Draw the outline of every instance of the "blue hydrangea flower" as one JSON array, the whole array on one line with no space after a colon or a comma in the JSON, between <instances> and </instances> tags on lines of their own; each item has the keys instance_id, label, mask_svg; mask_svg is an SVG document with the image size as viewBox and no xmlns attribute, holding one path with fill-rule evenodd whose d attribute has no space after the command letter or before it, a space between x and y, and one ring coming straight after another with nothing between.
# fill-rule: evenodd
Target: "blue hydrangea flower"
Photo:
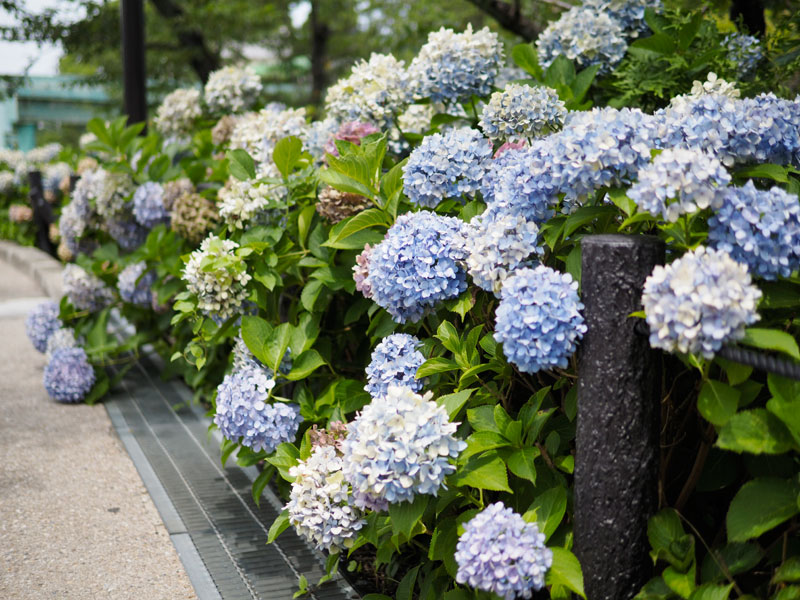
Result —
<instances>
[{"instance_id":1,"label":"blue hydrangea flower","mask_svg":"<svg viewBox=\"0 0 800 600\"><path fill-rule=\"evenodd\" d=\"M396 322L401 323L418 321L439 303L445 300L458 297L466 288L466 273L461 262L467 257L464 245L464 229L466 224L453 217L445 217L426 211L401 215L387 233L383 241L372 249L369 260L367 281L371 289L372 299L380 306L386 309Z\"/></svg>"},{"instance_id":2,"label":"blue hydrangea flower","mask_svg":"<svg viewBox=\"0 0 800 600\"><path fill-rule=\"evenodd\" d=\"M404 174L404 190L410 201L421 206L435 208L442 200L472 194L480 189L482 179L490 163L492 156L492 145L479 131L468 128L459 128L425 137L419 146L413 150L403 170Z\"/></svg>"},{"instance_id":3,"label":"blue hydrangea flower","mask_svg":"<svg viewBox=\"0 0 800 600\"><path fill-rule=\"evenodd\" d=\"M737 76L741 79L745 79L754 74L756 69L764 56L763 50L759 39L753 36L741 33L731 33L723 40L723 44L728 50L726 58L737 66Z\"/></svg>"},{"instance_id":4,"label":"blue hydrangea flower","mask_svg":"<svg viewBox=\"0 0 800 600\"><path fill-rule=\"evenodd\" d=\"M722 205L709 220L709 242L714 248L726 251L735 261L748 265L750 272L765 279L773 280L780 276L787 277L800 267L800 198L777 187L764 191L756 189L751 180L742 187L728 189Z\"/></svg>"},{"instance_id":5,"label":"blue hydrangea flower","mask_svg":"<svg viewBox=\"0 0 800 600\"><path fill-rule=\"evenodd\" d=\"M580 312L583 308L577 292L578 285L569 274L563 274L541 264L534 269L526 268L518 269L505 282L501 291L501 301L496 311L495 340L502 343L505 356L523 372L532 373L555 367L565 368L587 328Z\"/></svg>"},{"instance_id":6,"label":"blue hydrangea flower","mask_svg":"<svg viewBox=\"0 0 800 600\"><path fill-rule=\"evenodd\" d=\"M36 350L43 354L46 350L48 340L52 334L62 326L59 316L59 308L57 304L51 301L46 301L39 304L30 311L26 319L25 325L27 335Z\"/></svg>"},{"instance_id":7,"label":"blue hydrangea flower","mask_svg":"<svg viewBox=\"0 0 800 600\"><path fill-rule=\"evenodd\" d=\"M470 24L464 32L457 34L450 29L442 28L438 31L429 33L426 43L411 63L408 70L409 80L417 98L430 98L432 102L456 102L474 95L481 97L488 95L503 63L503 47L496 33L492 32L486 27L474 33Z\"/></svg>"},{"instance_id":8,"label":"blue hydrangea flower","mask_svg":"<svg viewBox=\"0 0 800 600\"><path fill-rule=\"evenodd\" d=\"M143 244L146 239L148 234L148 230L135 221L132 215L127 214L119 218L110 219L105 222L105 228L108 233L118 244L123 251L133 251Z\"/></svg>"},{"instance_id":9,"label":"blue hydrangea flower","mask_svg":"<svg viewBox=\"0 0 800 600\"><path fill-rule=\"evenodd\" d=\"M682 214L691 214L710 207L719 208L722 204L726 189L732 178L716 158L702 151L680 148L665 150L656 157L651 164L639 170L638 181L628 192L628 197L632 199L640 209L655 215L661 214L665 220L675 223Z\"/></svg>"},{"instance_id":10,"label":"blue hydrangea flower","mask_svg":"<svg viewBox=\"0 0 800 600\"><path fill-rule=\"evenodd\" d=\"M425 356L417 349L421 343L419 339L409 334L397 333L386 337L376 346L371 356L371 361L366 370L368 382L364 389L374 398L385 394L390 385L404 386L418 393L424 387L424 381L416 378L417 369L425 362Z\"/></svg>"},{"instance_id":11,"label":"blue hydrangea flower","mask_svg":"<svg viewBox=\"0 0 800 600\"><path fill-rule=\"evenodd\" d=\"M449 422L446 410L432 401L430 392L422 396L403 386L390 386L385 394L372 400L348 426L348 434L342 443L344 477L353 487L354 501L357 506L381 510L390 504L410 501L418 494L436 494L443 485L445 477L455 471L455 466L449 462L466 448L466 443L453 437L458 424Z\"/></svg>"},{"instance_id":12,"label":"blue hydrangea flower","mask_svg":"<svg viewBox=\"0 0 800 600\"><path fill-rule=\"evenodd\" d=\"M48 363L51 359L55 352L63 348L70 348L77 347L78 343L73 329L68 327L61 327L51 334L47 342L45 354Z\"/></svg>"},{"instance_id":13,"label":"blue hydrangea flower","mask_svg":"<svg viewBox=\"0 0 800 600\"><path fill-rule=\"evenodd\" d=\"M239 442L257 452L263 450L270 454L282 443L294 441L301 420L299 405L282 403L268 404L270 391L275 387L275 381L262 369L247 368L225 376L217 391L215 423L227 439Z\"/></svg>"},{"instance_id":14,"label":"blue hydrangea flower","mask_svg":"<svg viewBox=\"0 0 800 600\"><path fill-rule=\"evenodd\" d=\"M472 220L468 229L466 247L469 254L466 260L468 271L476 285L487 291L498 293L507 277L533 254L543 255L544 249L538 244L539 228L535 222L525 220L522 216L502 215L495 219L477 217Z\"/></svg>"},{"instance_id":15,"label":"blue hydrangea flower","mask_svg":"<svg viewBox=\"0 0 800 600\"><path fill-rule=\"evenodd\" d=\"M558 20L552 21L536 40L539 63L545 69L561 54L576 63L577 68L582 69L595 64L600 65L599 74L609 73L623 58L627 49L627 42L621 23L605 13L598 13L590 8L574 7L562 14Z\"/></svg>"},{"instance_id":16,"label":"blue hydrangea flower","mask_svg":"<svg viewBox=\"0 0 800 600\"><path fill-rule=\"evenodd\" d=\"M651 8L660 13L663 9L661 0L583 0L582 8L591 10L598 14L604 13L619 23L623 31L628 38L635 38L650 31L649 27L645 21L645 9Z\"/></svg>"},{"instance_id":17,"label":"blue hydrangea flower","mask_svg":"<svg viewBox=\"0 0 800 600\"><path fill-rule=\"evenodd\" d=\"M493 93L488 103L484 105L479 125L485 134L492 140L501 139L511 141L529 140L548 134L561 128L567 113L565 105L555 90L545 86L532 87L528 85L511 83L504 90Z\"/></svg>"},{"instance_id":18,"label":"blue hydrangea flower","mask_svg":"<svg viewBox=\"0 0 800 600\"><path fill-rule=\"evenodd\" d=\"M752 282L746 266L734 261L726 251L700 247L665 266L657 266L645 282L642 301L650 331L650 346L672 352L700 354L709 359L727 343L741 339L744 335L746 326L755 323L759 317L755 309L762 293Z\"/></svg>"},{"instance_id":19,"label":"blue hydrangea flower","mask_svg":"<svg viewBox=\"0 0 800 600\"><path fill-rule=\"evenodd\" d=\"M147 307L152 306L152 286L156 279L156 275L155 271L146 271L147 267L145 261L140 261L127 266L120 272L117 285L120 296L123 301L140 306Z\"/></svg>"},{"instance_id":20,"label":"blue hydrangea flower","mask_svg":"<svg viewBox=\"0 0 800 600\"><path fill-rule=\"evenodd\" d=\"M148 181L137 188L133 196L133 211L136 221L145 228L151 229L161 223L169 223L170 215L163 202L164 190L160 183Z\"/></svg>"},{"instance_id":21,"label":"blue hydrangea flower","mask_svg":"<svg viewBox=\"0 0 800 600\"><path fill-rule=\"evenodd\" d=\"M62 284L64 293L75 308L95 313L110 304L113 298L110 290L101 279L89 273L79 266L74 264L66 264L62 273Z\"/></svg>"},{"instance_id":22,"label":"blue hydrangea flower","mask_svg":"<svg viewBox=\"0 0 800 600\"><path fill-rule=\"evenodd\" d=\"M516 155L525 149L527 146L523 144L518 145L509 143L509 147L500 152L503 147L496 152L494 159L490 162L481 180L481 185L480 189L484 202L489 203L493 202L495 198L495 189L508 166L517 162Z\"/></svg>"},{"instance_id":23,"label":"blue hydrangea flower","mask_svg":"<svg viewBox=\"0 0 800 600\"><path fill-rule=\"evenodd\" d=\"M44 386L49 396L56 401L66 403L73 403L82 401L95 384L95 371L89 363L85 351L79 347L69 347L57 350L53 355L44 371Z\"/></svg>"},{"instance_id":24,"label":"blue hydrangea flower","mask_svg":"<svg viewBox=\"0 0 800 600\"><path fill-rule=\"evenodd\" d=\"M508 600L513 600L518 597L531 598L533 592L542 589L545 584L545 575L552 565L553 552L545 546L545 537L534 523L527 523L519 514L498 502L488 506L464 525L464 532L459 538L456 548L455 559L458 566L456 581L487 592L491 592Z\"/></svg>"}]
</instances>

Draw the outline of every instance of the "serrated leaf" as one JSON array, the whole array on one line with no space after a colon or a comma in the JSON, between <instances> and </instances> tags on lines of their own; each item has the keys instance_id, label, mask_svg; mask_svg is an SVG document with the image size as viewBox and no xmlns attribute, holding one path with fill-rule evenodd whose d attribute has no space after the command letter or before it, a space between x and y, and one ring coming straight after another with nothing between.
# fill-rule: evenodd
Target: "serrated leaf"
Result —
<instances>
[{"instance_id":1,"label":"serrated leaf","mask_svg":"<svg viewBox=\"0 0 800 600\"><path fill-rule=\"evenodd\" d=\"M591 85L600 68L600 64L594 64L584 69L577 74L571 86L574 96L574 102L581 102Z\"/></svg>"},{"instance_id":2,"label":"serrated leaf","mask_svg":"<svg viewBox=\"0 0 800 600\"><path fill-rule=\"evenodd\" d=\"M302 141L295 135L280 139L275 145L272 155L273 161L281 174L285 179L290 175L302 156Z\"/></svg>"},{"instance_id":3,"label":"serrated leaf","mask_svg":"<svg viewBox=\"0 0 800 600\"><path fill-rule=\"evenodd\" d=\"M362 230L377 227L388 227L386 215L382 210L375 208L371 208L363 211L343 222L341 226L333 229L329 238L330 242L339 242Z\"/></svg>"},{"instance_id":4,"label":"serrated leaf","mask_svg":"<svg viewBox=\"0 0 800 600\"><path fill-rule=\"evenodd\" d=\"M778 568L771 581L772 584L783 583L791 583L800 582L800 557L796 556L792 556L787 558Z\"/></svg>"},{"instance_id":5,"label":"serrated leaf","mask_svg":"<svg viewBox=\"0 0 800 600\"><path fill-rule=\"evenodd\" d=\"M563 585L583 598L586 598L584 590L583 576L580 564L574 554L565 548L555 546L551 548L553 555L552 565L546 576L546 583L549 585Z\"/></svg>"},{"instance_id":6,"label":"serrated leaf","mask_svg":"<svg viewBox=\"0 0 800 600\"><path fill-rule=\"evenodd\" d=\"M721 448L737 452L748 452L754 454L779 454L788 451L792 446L792 439L787 429L778 418L766 410L760 409L741 411L734 415L720 430L716 445Z\"/></svg>"},{"instance_id":7,"label":"serrated leaf","mask_svg":"<svg viewBox=\"0 0 800 600\"><path fill-rule=\"evenodd\" d=\"M656 54L664 55L673 54L677 49L675 42L668 35L656 33L650 37L639 39L632 43L631 47L652 52Z\"/></svg>"},{"instance_id":8,"label":"serrated leaf","mask_svg":"<svg viewBox=\"0 0 800 600\"><path fill-rule=\"evenodd\" d=\"M515 64L533 76L538 80L542 80L544 76L542 69L538 61L538 55L532 43L523 43L513 47L511 53L511 57Z\"/></svg>"},{"instance_id":9,"label":"serrated leaf","mask_svg":"<svg viewBox=\"0 0 800 600\"><path fill-rule=\"evenodd\" d=\"M259 474L253 483L251 493L253 499L257 506L260 506L260 499L264 489L271 479L275 471L271 468L264 468Z\"/></svg>"},{"instance_id":10,"label":"serrated leaf","mask_svg":"<svg viewBox=\"0 0 800 600\"><path fill-rule=\"evenodd\" d=\"M270 544L284 531L290 526L288 510L283 510L271 525L269 530L267 543Z\"/></svg>"},{"instance_id":11,"label":"serrated leaf","mask_svg":"<svg viewBox=\"0 0 800 600\"><path fill-rule=\"evenodd\" d=\"M442 357L432 357L424 362L417 370L416 378L419 379L438 373L442 373L459 369L459 365L453 360Z\"/></svg>"},{"instance_id":12,"label":"serrated leaf","mask_svg":"<svg viewBox=\"0 0 800 600\"><path fill-rule=\"evenodd\" d=\"M740 396L740 392L734 388L721 382L714 380L708 380L703 384L698 397L698 410L705 419L717 426L724 426L736 412Z\"/></svg>"},{"instance_id":13,"label":"serrated leaf","mask_svg":"<svg viewBox=\"0 0 800 600\"><path fill-rule=\"evenodd\" d=\"M743 168L736 170L736 176L742 178L761 178L768 179L780 183L789 183L789 172L787 167L775 164L762 164Z\"/></svg>"},{"instance_id":14,"label":"serrated leaf","mask_svg":"<svg viewBox=\"0 0 800 600\"><path fill-rule=\"evenodd\" d=\"M727 600L733 587L733 584L723 585L709 584L702 585L694 590L689 597L689 600Z\"/></svg>"},{"instance_id":15,"label":"serrated leaf","mask_svg":"<svg viewBox=\"0 0 800 600\"><path fill-rule=\"evenodd\" d=\"M271 337L273 329L267 321L255 316L247 315L242 317L241 334L245 344L253 355L264 364L268 363L267 357L265 350L267 340Z\"/></svg>"},{"instance_id":16,"label":"serrated leaf","mask_svg":"<svg viewBox=\"0 0 800 600\"><path fill-rule=\"evenodd\" d=\"M429 502L430 496L423 494L416 494L412 502L402 502L390 504L388 509L393 532L395 535L400 534L404 535L406 539L410 539L413 530L415 526L421 519Z\"/></svg>"},{"instance_id":17,"label":"serrated leaf","mask_svg":"<svg viewBox=\"0 0 800 600\"><path fill-rule=\"evenodd\" d=\"M742 344L765 350L772 350L784 353L799 361L800 359L800 349L795 339L789 334L783 331L774 329L754 328L745 329L745 337L738 342Z\"/></svg>"},{"instance_id":18,"label":"serrated leaf","mask_svg":"<svg viewBox=\"0 0 800 600\"><path fill-rule=\"evenodd\" d=\"M544 80L547 85L557 89L559 85L569 87L573 82L576 76L574 64L565 55L561 54L554 59L545 72L544 76Z\"/></svg>"},{"instance_id":19,"label":"serrated leaf","mask_svg":"<svg viewBox=\"0 0 800 600\"><path fill-rule=\"evenodd\" d=\"M293 382L308 377L313 371L327 363L315 349L310 349L301 353L298 357L293 360L292 369L285 377Z\"/></svg>"},{"instance_id":20,"label":"serrated leaf","mask_svg":"<svg viewBox=\"0 0 800 600\"><path fill-rule=\"evenodd\" d=\"M460 467L456 473L452 476L454 485L460 486L465 485L475 488L513 493L508 484L506 465L496 452L491 450L479 456L471 458L466 464Z\"/></svg>"},{"instance_id":21,"label":"serrated leaf","mask_svg":"<svg viewBox=\"0 0 800 600\"><path fill-rule=\"evenodd\" d=\"M726 519L728 537L729 541L744 541L757 537L781 524L800 512L797 499L799 490L796 482L777 478L757 478L744 484L732 501Z\"/></svg>"},{"instance_id":22,"label":"serrated leaf","mask_svg":"<svg viewBox=\"0 0 800 600\"><path fill-rule=\"evenodd\" d=\"M227 153L227 157L229 161L229 168L230 174L240 180L245 181L249 179L254 179L256 175L255 164L253 159L245 149L235 149Z\"/></svg>"},{"instance_id":23,"label":"serrated leaf","mask_svg":"<svg viewBox=\"0 0 800 600\"><path fill-rule=\"evenodd\" d=\"M526 521L535 520L541 533L545 534L545 540L548 540L557 529L561 523L566 512L567 504L567 494L566 489L560 486L556 486L539 495L530 506L524 516Z\"/></svg>"},{"instance_id":24,"label":"serrated leaf","mask_svg":"<svg viewBox=\"0 0 800 600\"><path fill-rule=\"evenodd\" d=\"M449 419L452 421L456 416L475 390L474 388L470 388L453 393L437 397L437 404L444 406L448 413Z\"/></svg>"}]
</instances>

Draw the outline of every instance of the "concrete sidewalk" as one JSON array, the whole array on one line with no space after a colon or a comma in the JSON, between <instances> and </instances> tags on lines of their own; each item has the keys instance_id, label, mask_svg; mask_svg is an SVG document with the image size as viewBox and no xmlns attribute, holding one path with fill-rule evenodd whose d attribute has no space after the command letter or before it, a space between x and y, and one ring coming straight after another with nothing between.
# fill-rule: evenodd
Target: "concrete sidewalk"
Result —
<instances>
[{"instance_id":1,"label":"concrete sidewalk","mask_svg":"<svg viewBox=\"0 0 800 600\"><path fill-rule=\"evenodd\" d=\"M25 334L24 322L27 311L48 293L57 293L57 268L26 273L12 266L26 251L16 251L3 242L0 248L0 443L0 598L11 600L54 598L65 599L122 599L172 600L196 597L169 536L131 460L118 439L103 406L63 405L49 400L41 381L46 358L34 350Z\"/></svg>"}]
</instances>

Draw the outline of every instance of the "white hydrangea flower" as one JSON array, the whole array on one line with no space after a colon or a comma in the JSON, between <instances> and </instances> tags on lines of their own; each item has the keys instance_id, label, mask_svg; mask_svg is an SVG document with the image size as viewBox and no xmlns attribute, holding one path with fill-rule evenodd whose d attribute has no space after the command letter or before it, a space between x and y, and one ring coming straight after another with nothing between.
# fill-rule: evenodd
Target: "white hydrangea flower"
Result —
<instances>
[{"instance_id":1,"label":"white hydrangea flower","mask_svg":"<svg viewBox=\"0 0 800 600\"><path fill-rule=\"evenodd\" d=\"M526 141L546 135L561 128L567 115L566 107L556 91L546 86L532 87L528 85L511 83L503 90L492 94L488 103L484 106L479 126L491 140Z\"/></svg>"},{"instance_id":2,"label":"white hydrangea flower","mask_svg":"<svg viewBox=\"0 0 800 600\"><path fill-rule=\"evenodd\" d=\"M190 133L195 122L202 114L199 89L177 89L166 96L158 108L154 122L157 130L165 136L182 136Z\"/></svg>"},{"instance_id":3,"label":"white hydrangea flower","mask_svg":"<svg viewBox=\"0 0 800 600\"><path fill-rule=\"evenodd\" d=\"M187 282L188 290L197 296L199 309L224 320L234 315L240 308L248 295L246 286L252 277L246 272L246 266L242 258L236 255L237 243L231 240L223 240L212 234L203 241L199 249L193 252L184 269L182 278Z\"/></svg>"},{"instance_id":4,"label":"white hydrangea flower","mask_svg":"<svg viewBox=\"0 0 800 600\"><path fill-rule=\"evenodd\" d=\"M713 71L707 74L707 81L694 80L690 93L676 96L671 99L669 109L679 111L685 108L691 101L706 95L716 95L723 96L730 99L738 99L741 92L736 85L718 77Z\"/></svg>"},{"instance_id":5,"label":"white hydrangea flower","mask_svg":"<svg viewBox=\"0 0 800 600\"><path fill-rule=\"evenodd\" d=\"M233 66L228 66L211 73L205 86L204 93L206 102L212 111L227 112L239 112L248 108L256 102L262 90L261 78L250 69Z\"/></svg>"},{"instance_id":6,"label":"white hydrangea flower","mask_svg":"<svg viewBox=\"0 0 800 600\"><path fill-rule=\"evenodd\" d=\"M285 507L289 514L289 521L295 528L298 534L315 543L317 547L334 553L353 546L359 531L365 524L364 512L351 504L351 487L344 479L342 458L334 446L327 445L313 448L310 457L291 468L288 473L295 478L291 490L289 503Z\"/></svg>"},{"instance_id":7,"label":"white hydrangea flower","mask_svg":"<svg viewBox=\"0 0 800 600\"><path fill-rule=\"evenodd\" d=\"M258 112L245 115L238 121L231 136L230 145L231 149L240 148L246 150L256 163L259 178L280 176L272 160L272 153L277 142L282 139L291 136L296 136L302 138L308 127L305 108L295 109L284 109L279 105L271 105Z\"/></svg>"},{"instance_id":8,"label":"white hydrangea flower","mask_svg":"<svg viewBox=\"0 0 800 600\"><path fill-rule=\"evenodd\" d=\"M241 181L237 179L230 179L226 185L220 191L218 195L219 200L218 205L219 213L228 224L240 229L248 222L270 205L272 200L282 200L286 194L285 186L278 184L261 183L255 180Z\"/></svg>"},{"instance_id":9,"label":"white hydrangea flower","mask_svg":"<svg viewBox=\"0 0 800 600\"><path fill-rule=\"evenodd\" d=\"M381 128L387 127L398 113L405 107L410 97L407 72L403 61L397 60L393 55L372 53L368 61L362 59L353 66L351 73L348 77L341 79L329 88L326 95L326 113L341 122L356 121L373 123Z\"/></svg>"}]
</instances>

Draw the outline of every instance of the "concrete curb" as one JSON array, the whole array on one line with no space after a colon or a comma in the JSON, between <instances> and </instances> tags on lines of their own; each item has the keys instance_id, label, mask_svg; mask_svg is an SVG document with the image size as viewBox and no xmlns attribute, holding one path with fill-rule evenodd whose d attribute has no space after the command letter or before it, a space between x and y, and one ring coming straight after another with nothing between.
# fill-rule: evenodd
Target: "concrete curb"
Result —
<instances>
[{"instance_id":1,"label":"concrete curb","mask_svg":"<svg viewBox=\"0 0 800 600\"><path fill-rule=\"evenodd\" d=\"M32 277L47 296L56 301L60 300L62 293L61 275L63 270L63 265L56 259L35 247L22 246L6 240L0 240L0 258Z\"/></svg>"}]
</instances>

